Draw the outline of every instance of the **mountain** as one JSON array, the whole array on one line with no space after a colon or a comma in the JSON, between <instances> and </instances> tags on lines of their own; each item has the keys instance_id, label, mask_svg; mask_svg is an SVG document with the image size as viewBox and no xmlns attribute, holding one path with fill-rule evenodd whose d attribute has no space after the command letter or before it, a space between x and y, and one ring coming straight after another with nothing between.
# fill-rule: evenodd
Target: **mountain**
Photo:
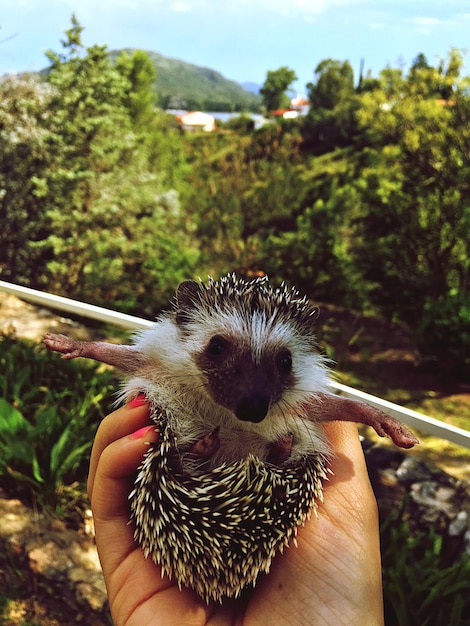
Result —
<instances>
[{"instance_id":1,"label":"mountain","mask_svg":"<svg viewBox=\"0 0 470 626\"><path fill-rule=\"evenodd\" d=\"M254 82L248 81L239 83L245 90L253 94L258 95L259 95L262 85Z\"/></svg>"},{"instance_id":2,"label":"mountain","mask_svg":"<svg viewBox=\"0 0 470 626\"><path fill-rule=\"evenodd\" d=\"M146 51L156 70L156 78L155 89L157 96L157 102L160 107L166 109L175 109L213 111L258 111L262 102L259 95L252 93L236 82L227 79L218 72L180 60L166 57L158 53ZM130 55L135 51L132 49L112 50L109 55L115 59L122 51Z\"/></svg>"}]
</instances>

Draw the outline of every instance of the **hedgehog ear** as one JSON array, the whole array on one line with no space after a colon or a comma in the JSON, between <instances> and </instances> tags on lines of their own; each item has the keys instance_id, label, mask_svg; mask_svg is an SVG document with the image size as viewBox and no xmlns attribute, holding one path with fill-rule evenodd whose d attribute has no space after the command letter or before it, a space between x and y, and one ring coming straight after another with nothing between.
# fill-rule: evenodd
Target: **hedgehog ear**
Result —
<instances>
[{"instance_id":1,"label":"hedgehog ear","mask_svg":"<svg viewBox=\"0 0 470 626\"><path fill-rule=\"evenodd\" d=\"M195 308L197 303L200 298L201 287L200 284L192 280L188 280L182 282L178 287L176 293L176 323L179 325L183 325L189 322L191 318L190 312Z\"/></svg>"}]
</instances>

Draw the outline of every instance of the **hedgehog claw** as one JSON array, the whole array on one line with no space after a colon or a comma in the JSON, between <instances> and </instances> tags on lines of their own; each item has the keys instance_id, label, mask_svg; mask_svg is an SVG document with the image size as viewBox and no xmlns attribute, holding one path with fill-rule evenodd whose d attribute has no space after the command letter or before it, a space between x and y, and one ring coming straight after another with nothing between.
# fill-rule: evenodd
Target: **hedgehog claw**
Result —
<instances>
[{"instance_id":1,"label":"hedgehog claw","mask_svg":"<svg viewBox=\"0 0 470 626\"><path fill-rule=\"evenodd\" d=\"M61 334L55 334L49 333L44 336L44 343L49 350L62 353L64 359L72 359L81 356L83 349L83 342L78 341Z\"/></svg>"}]
</instances>

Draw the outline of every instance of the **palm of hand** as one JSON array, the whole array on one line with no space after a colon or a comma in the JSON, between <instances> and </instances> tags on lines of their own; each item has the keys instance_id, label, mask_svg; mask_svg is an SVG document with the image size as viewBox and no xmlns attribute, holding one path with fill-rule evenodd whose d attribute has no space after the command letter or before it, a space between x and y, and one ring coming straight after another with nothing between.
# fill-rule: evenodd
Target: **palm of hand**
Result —
<instances>
[{"instance_id":1,"label":"palm of hand","mask_svg":"<svg viewBox=\"0 0 470 626\"><path fill-rule=\"evenodd\" d=\"M129 513L127 497L135 471L149 442L159 438L153 429L134 432L148 424L148 413L146 405L135 408L123 407L103 421L95 439L90 467L89 490L95 522L97 545L107 586L111 610L116 626L148 626L160 624L228 625L233 624L278 624L373 625L383 623L380 560L376 504L371 490L355 425L336 423L326 425L326 430L336 455L331 464L334 475L325 486L325 502L319 506L319 517L311 520L299 531L297 548L291 547L275 559L269 574L260 578L256 587L238 599L207 605L190 590L181 590L166 578L161 578L159 568L143 556L141 549L134 543L132 527L128 525Z\"/></svg>"}]
</instances>

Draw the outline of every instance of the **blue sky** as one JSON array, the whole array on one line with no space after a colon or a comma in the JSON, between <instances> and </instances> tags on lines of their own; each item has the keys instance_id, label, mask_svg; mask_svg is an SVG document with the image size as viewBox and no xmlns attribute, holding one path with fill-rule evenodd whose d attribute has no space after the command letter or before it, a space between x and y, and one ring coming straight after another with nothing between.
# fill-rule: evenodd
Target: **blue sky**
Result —
<instances>
[{"instance_id":1,"label":"blue sky","mask_svg":"<svg viewBox=\"0 0 470 626\"><path fill-rule=\"evenodd\" d=\"M295 89L305 94L305 84L313 79L314 69L320 61L329 58L351 61L357 78L361 59L365 60L365 69L376 75L387 65L408 67L418 53L423 52L432 63L441 58L445 58L452 47L463 49L470 45L470 3L465 0L275 0L71 0L0 0L0 73L42 69L48 64L43 52L48 48L60 52L63 34L70 24L70 18L73 12L85 28L83 39L85 45L107 44L110 49L128 47L145 49L214 69L231 80L264 83L266 72L286 65L295 71L298 77Z\"/></svg>"}]
</instances>

